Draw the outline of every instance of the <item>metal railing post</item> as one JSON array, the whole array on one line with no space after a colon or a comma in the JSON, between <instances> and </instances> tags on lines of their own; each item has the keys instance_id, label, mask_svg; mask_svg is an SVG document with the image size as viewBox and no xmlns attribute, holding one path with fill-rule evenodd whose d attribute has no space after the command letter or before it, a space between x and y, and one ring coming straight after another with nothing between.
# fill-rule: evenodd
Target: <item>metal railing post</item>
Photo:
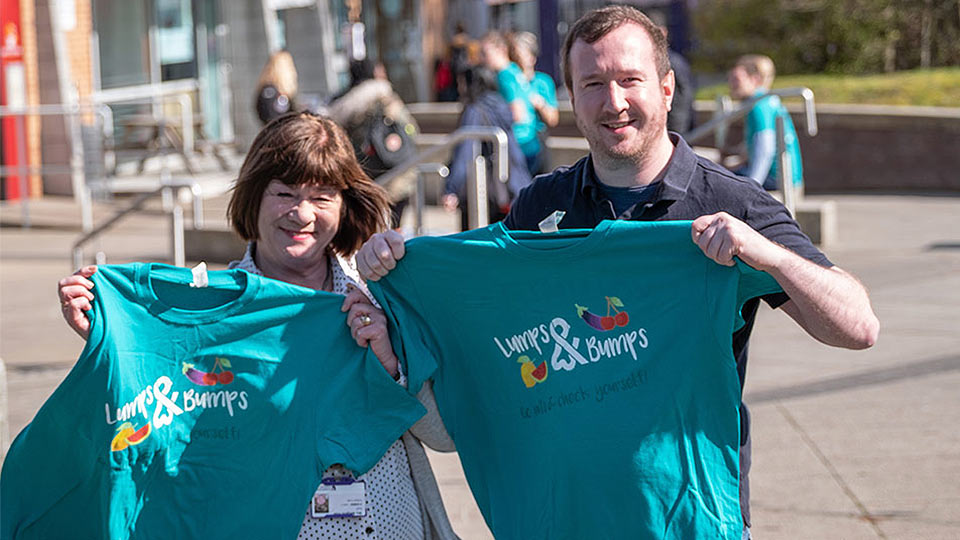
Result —
<instances>
[{"instance_id":1,"label":"metal railing post","mask_svg":"<svg viewBox=\"0 0 960 540\"><path fill-rule=\"evenodd\" d=\"M185 267L185 257L184 224L183 209L179 204L175 204L171 212L171 240L174 263L174 266Z\"/></svg>"},{"instance_id":2,"label":"metal railing post","mask_svg":"<svg viewBox=\"0 0 960 540\"><path fill-rule=\"evenodd\" d=\"M732 103L730 96L724 95L716 97L717 108L713 116L714 119L723 117L729 113L732 108ZM726 138L729 125L725 123L720 123L717 128L714 135L715 143L715 148L724 148L726 145Z\"/></svg>"},{"instance_id":3,"label":"metal railing post","mask_svg":"<svg viewBox=\"0 0 960 540\"><path fill-rule=\"evenodd\" d=\"M176 96L176 101L179 105L181 114L180 117L181 121L182 141L183 152L188 156L193 154L195 145L194 141L193 120L193 107L190 95L183 93Z\"/></svg>"},{"instance_id":4,"label":"metal railing post","mask_svg":"<svg viewBox=\"0 0 960 540\"><path fill-rule=\"evenodd\" d=\"M489 224L489 210L487 196L486 161L481 154L481 144L479 140L473 140L471 151L471 163L468 167L468 181L467 192L475 195L467 200L468 214L468 228L473 229L484 227Z\"/></svg>"},{"instance_id":5,"label":"metal railing post","mask_svg":"<svg viewBox=\"0 0 960 540\"><path fill-rule=\"evenodd\" d=\"M437 174L442 178L446 178L449 174L449 170L447 166L441 163L425 163L418 166L416 179L415 192L412 198L412 210L414 214L414 236L420 236L423 234L424 210L426 205L425 200L425 180L423 176L426 173L433 173Z\"/></svg>"},{"instance_id":6,"label":"metal railing post","mask_svg":"<svg viewBox=\"0 0 960 540\"><path fill-rule=\"evenodd\" d=\"M198 230L205 228L204 214L202 196L202 190L199 184L194 183L189 187L192 199L192 222L193 228Z\"/></svg>"},{"instance_id":7,"label":"metal railing post","mask_svg":"<svg viewBox=\"0 0 960 540\"><path fill-rule=\"evenodd\" d=\"M784 118L778 114L775 121L776 133L776 160L778 168L777 175L777 180L778 186L783 190L784 204L791 216L795 216L796 202L796 194L792 172L792 158L788 155L785 137Z\"/></svg>"},{"instance_id":8,"label":"metal railing post","mask_svg":"<svg viewBox=\"0 0 960 540\"><path fill-rule=\"evenodd\" d=\"M31 224L29 206L29 192L28 167L26 153L26 140L25 119L23 115L16 116L16 136L18 167L18 173L23 221L22 228L30 228Z\"/></svg>"}]
</instances>

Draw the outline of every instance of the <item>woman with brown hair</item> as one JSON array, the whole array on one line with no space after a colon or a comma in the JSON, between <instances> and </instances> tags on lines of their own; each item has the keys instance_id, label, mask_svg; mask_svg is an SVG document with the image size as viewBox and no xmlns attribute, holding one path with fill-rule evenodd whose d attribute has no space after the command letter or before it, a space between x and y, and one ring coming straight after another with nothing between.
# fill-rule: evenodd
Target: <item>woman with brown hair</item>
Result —
<instances>
[{"instance_id":1,"label":"woman with brown hair","mask_svg":"<svg viewBox=\"0 0 960 540\"><path fill-rule=\"evenodd\" d=\"M386 370L402 384L406 382L389 341L384 314L371 301L365 285L357 273L353 257L360 245L372 234L386 229L390 209L386 193L363 173L344 132L333 120L304 112L285 115L267 125L255 139L242 166L227 209L228 218L235 231L249 243L243 258L229 266L297 285L346 295L342 308L347 313L346 321L357 344L372 349ZM375 467L360 477L336 464L323 473L324 480L342 483L363 482L366 511L362 517L315 517L309 503L298 538L310 539L375 537L397 539L457 538L449 524L434 477L420 440L439 451L455 450L437 414L430 387L426 384L418 396L429 413L391 446ZM92 282L88 279L97 268L91 265L60 281L60 296L68 324L86 340L90 325L84 313L90 308Z\"/></svg>"}]
</instances>

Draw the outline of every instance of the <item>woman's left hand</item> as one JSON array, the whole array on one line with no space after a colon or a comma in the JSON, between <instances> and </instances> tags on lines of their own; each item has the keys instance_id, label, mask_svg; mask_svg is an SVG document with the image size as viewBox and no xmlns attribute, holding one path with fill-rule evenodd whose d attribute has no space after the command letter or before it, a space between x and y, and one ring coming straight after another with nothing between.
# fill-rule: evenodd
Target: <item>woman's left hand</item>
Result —
<instances>
[{"instance_id":1,"label":"woman's left hand","mask_svg":"<svg viewBox=\"0 0 960 540\"><path fill-rule=\"evenodd\" d=\"M352 336L360 347L368 347L372 350L386 371L396 379L398 372L398 360L392 348L387 328L386 318L382 311L374 306L361 290L354 288L346 296L342 305L341 310L347 313L346 323L350 328Z\"/></svg>"}]
</instances>

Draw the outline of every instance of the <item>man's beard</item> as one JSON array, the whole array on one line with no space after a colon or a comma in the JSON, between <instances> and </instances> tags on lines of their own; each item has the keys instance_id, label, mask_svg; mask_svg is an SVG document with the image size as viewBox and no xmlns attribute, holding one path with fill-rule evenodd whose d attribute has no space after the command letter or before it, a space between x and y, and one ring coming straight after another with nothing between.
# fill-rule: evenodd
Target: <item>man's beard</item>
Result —
<instances>
[{"instance_id":1,"label":"man's beard","mask_svg":"<svg viewBox=\"0 0 960 540\"><path fill-rule=\"evenodd\" d=\"M593 130L587 129L579 117L575 117L578 128L588 141L593 156L604 168L613 169L621 169L627 167L641 167L652 151L660 134L666 125L666 111L659 111L652 117L639 116L633 120L640 126L631 146L621 151L607 146L603 141L602 130L606 129L601 124L610 120L597 121L593 125ZM595 135L596 141L585 135L590 132Z\"/></svg>"}]
</instances>

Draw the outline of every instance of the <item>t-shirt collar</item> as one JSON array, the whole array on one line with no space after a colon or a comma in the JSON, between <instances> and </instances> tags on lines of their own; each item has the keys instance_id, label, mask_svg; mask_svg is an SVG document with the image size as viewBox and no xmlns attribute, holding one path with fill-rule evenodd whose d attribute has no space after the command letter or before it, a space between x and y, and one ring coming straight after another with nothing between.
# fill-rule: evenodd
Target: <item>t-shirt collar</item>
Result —
<instances>
[{"instance_id":1,"label":"t-shirt collar","mask_svg":"<svg viewBox=\"0 0 960 540\"><path fill-rule=\"evenodd\" d=\"M654 203L664 200L674 201L683 199L686 195L696 169L697 156L681 136L671 132L669 136L671 141L674 145L675 149L667 165L665 172L660 178L663 187L654 196L650 203ZM578 179L580 192L595 202L600 202L603 198L602 191L593 165L592 152L580 164Z\"/></svg>"}]
</instances>

